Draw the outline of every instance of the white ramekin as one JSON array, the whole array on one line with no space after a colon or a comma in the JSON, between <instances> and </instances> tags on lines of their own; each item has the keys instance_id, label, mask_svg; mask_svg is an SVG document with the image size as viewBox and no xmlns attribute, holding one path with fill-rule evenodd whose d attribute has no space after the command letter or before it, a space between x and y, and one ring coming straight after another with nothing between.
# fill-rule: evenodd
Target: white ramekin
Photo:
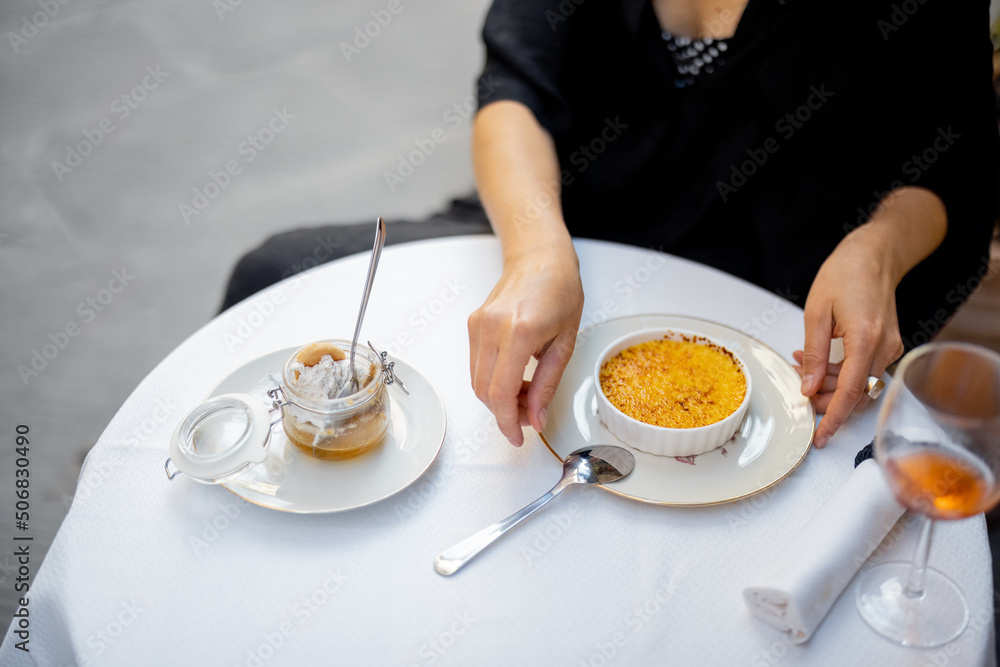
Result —
<instances>
[{"instance_id":1,"label":"white ramekin","mask_svg":"<svg viewBox=\"0 0 1000 667\"><path fill-rule=\"evenodd\" d=\"M752 387L750 374L744 361L729 347L717 340L694 332L675 329L647 329L619 338L606 347L599 356L593 372L598 413L601 420L612 434L633 448L652 454L666 456L687 456L705 453L722 445L730 439L738 429L749 406ZM721 421L705 426L690 428L668 428L644 423L623 413L610 402L601 388L600 371L605 362L619 352L636 344L659 339L676 340L687 340L701 344L713 344L726 350L737 360L746 380L746 391L744 399L736 411Z\"/></svg>"}]
</instances>

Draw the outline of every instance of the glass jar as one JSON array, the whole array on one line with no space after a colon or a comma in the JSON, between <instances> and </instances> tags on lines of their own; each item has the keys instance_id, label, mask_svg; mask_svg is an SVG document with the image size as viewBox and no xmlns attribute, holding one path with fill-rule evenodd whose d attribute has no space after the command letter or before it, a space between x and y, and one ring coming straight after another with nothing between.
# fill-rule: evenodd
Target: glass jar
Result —
<instances>
[{"instance_id":1,"label":"glass jar","mask_svg":"<svg viewBox=\"0 0 1000 667\"><path fill-rule=\"evenodd\" d=\"M405 395L410 393L394 372L394 362L388 360L387 352L378 352L369 341L368 348L357 348L355 365L358 370L360 390L346 397L330 399L309 396L296 387L293 365L303 348L299 348L284 365L279 385L266 391L272 402L269 407L256 396L244 393L226 393L211 398L194 409L176 426L169 446L170 456L163 465L167 476L171 481L181 472L202 483L218 484L242 475L256 465L266 461L272 427L281 421L288 441L299 450L312 457L329 460L353 458L373 449L383 440L390 425L390 401L387 386L395 384ZM328 340L321 343L331 343L349 353L350 340Z\"/></svg>"},{"instance_id":2,"label":"glass jar","mask_svg":"<svg viewBox=\"0 0 1000 667\"><path fill-rule=\"evenodd\" d=\"M373 351L359 346L356 352L355 366L361 387L357 392L342 398L318 398L304 393L297 385L297 372L294 368L300 349L283 366L281 386L284 401L281 405L283 418L282 423L287 439L302 452L319 459L336 460L352 458L370 451L383 439L390 422L390 403L381 368L381 360ZM332 339L322 343L330 343L349 353L351 341Z\"/></svg>"}]
</instances>

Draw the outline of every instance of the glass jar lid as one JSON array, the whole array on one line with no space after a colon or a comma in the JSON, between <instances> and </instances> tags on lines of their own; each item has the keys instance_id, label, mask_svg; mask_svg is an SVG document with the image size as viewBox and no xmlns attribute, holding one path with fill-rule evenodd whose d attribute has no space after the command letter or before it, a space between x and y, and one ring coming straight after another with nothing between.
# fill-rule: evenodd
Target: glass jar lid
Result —
<instances>
[{"instance_id":1,"label":"glass jar lid","mask_svg":"<svg viewBox=\"0 0 1000 667\"><path fill-rule=\"evenodd\" d=\"M203 403L190 412L174 431L169 448L170 456L165 465L168 476L171 480L176 473L171 474L169 468L171 461L178 470L202 483L219 483L241 474L254 465L265 460L271 425L268 408L257 398L247 394L232 393L218 396Z\"/></svg>"}]
</instances>

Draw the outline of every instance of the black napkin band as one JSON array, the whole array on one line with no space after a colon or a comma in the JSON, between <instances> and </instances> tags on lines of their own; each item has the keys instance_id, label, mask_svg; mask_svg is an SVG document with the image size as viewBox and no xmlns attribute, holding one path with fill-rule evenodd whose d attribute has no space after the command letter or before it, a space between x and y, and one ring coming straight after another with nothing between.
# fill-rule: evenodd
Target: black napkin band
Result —
<instances>
[{"instance_id":1,"label":"black napkin band","mask_svg":"<svg viewBox=\"0 0 1000 667\"><path fill-rule=\"evenodd\" d=\"M871 443L862 448L858 453L855 458L854 465L855 469L861 462L874 457L873 450L874 438Z\"/></svg>"}]
</instances>

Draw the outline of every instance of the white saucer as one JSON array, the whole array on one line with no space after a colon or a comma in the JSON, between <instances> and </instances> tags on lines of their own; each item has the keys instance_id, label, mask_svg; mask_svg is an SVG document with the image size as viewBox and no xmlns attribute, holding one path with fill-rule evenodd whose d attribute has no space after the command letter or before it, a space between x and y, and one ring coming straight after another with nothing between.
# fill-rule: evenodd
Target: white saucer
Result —
<instances>
[{"instance_id":1,"label":"white saucer","mask_svg":"<svg viewBox=\"0 0 1000 667\"><path fill-rule=\"evenodd\" d=\"M731 441L719 449L683 461L673 457L657 456L629 447L636 460L635 469L628 477L601 488L640 501L662 505L695 506L729 502L760 492L784 478L803 460L809 449L815 426L815 412L810 400L801 395L799 377L791 365L776 352L759 341L739 331L707 320L673 315L644 315L610 320L580 331L572 358L565 371L558 391L548 410L547 426L542 435L544 442L560 460L574 450L589 444L623 444L605 428L598 417L593 371L601 351L614 340L631 332L649 328L672 327L702 334L714 338L739 353L746 363L753 380L750 405L740 429Z\"/></svg>"},{"instance_id":2,"label":"white saucer","mask_svg":"<svg viewBox=\"0 0 1000 667\"><path fill-rule=\"evenodd\" d=\"M222 484L226 489L250 502L275 510L297 513L330 513L358 508L380 501L406 488L423 474L437 457L443 442L446 428L446 416L442 401L430 382L414 368L401 360L394 359L396 372L411 393L408 397L395 384L387 387L391 402L391 421L389 431L381 443L372 451L354 459L342 461L322 461L309 457L288 443L280 424L272 427L266 460L243 475ZM265 391L278 385L282 365L299 348L293 347L270 353L238 368L215 387L208 397L235 392L248 393L271 405Z\"/></svg>"}]
</instances>

